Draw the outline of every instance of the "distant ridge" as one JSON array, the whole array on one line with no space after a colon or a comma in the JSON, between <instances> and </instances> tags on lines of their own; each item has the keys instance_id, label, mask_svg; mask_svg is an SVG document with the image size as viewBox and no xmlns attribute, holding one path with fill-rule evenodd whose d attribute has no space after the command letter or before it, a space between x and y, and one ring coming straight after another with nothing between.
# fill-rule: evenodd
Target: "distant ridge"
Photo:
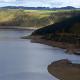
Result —
<instances>
[{"instance_id":1,"label":"distant ridge","mask_svg":"<svg viewBox=\"0 0 80 80\"><path fill-rule=\"evenodd\" d=\"M80 8L76 8L72 6L60 7L61 8L52 7L54 8L46 7L30 7L18 6L4 6L6 7L1 7L1 9L21 9L34 10L71 10L80 9Z\"/></svg>"}]
</instances>

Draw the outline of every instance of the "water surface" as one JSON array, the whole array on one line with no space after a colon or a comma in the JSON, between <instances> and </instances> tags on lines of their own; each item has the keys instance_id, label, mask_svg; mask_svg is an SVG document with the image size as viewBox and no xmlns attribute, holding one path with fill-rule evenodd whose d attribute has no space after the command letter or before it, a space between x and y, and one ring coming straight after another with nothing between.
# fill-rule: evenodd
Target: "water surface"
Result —
<instances>
[{"instance_id":1,"label":"water surface","mask_svg":"<svg viewBox=\"0 0 80 80\"><path fill-rule=\"evenodd\" d=\"M47 70L47 67L51 62L56 61L62 59L68 59L72 61L74 63L80 63L80 57L76 55L72 55L66 54L65 53L63 49L50 47L50 46L37 43L31 43L30 40L25 39L21 39L19 38L25 35L29 35L31 32L32 31L16 30L0 30L0 80L58 80L58 79L50 75Z\"/></svg>"}]
</instances>

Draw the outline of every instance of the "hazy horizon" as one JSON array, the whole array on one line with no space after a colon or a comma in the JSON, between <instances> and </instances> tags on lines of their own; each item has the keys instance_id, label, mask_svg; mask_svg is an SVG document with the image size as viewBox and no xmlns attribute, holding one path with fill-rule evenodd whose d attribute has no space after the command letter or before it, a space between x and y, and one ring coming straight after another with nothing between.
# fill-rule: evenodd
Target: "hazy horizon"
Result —
<instances>
[{"instance_id":1,"label":"hazy horizon","mask_svg":"<svg viewBox=\"0 0 80 80\"><path fill-rule=\"evenodd\" d=\"M68 6L54 7L44 6L20 6L12 5L14 6L10 5L6 5L8 6L0 6L0 8L7 7L34 7L35 8L40 7L51 8L58 8L69 7L80 8L80 7Z\"/></svg>"},{"instance_id":2,"label":"hazy horizon","mask_svg":"<svg viewBox=\"0 0 80 80\"><path fill-rule=\"evenodd\" d=\"M72 6L78 8L80 8L80 0L66 0L68 1L62 0L48 0L50 1L46 0L0 0L0 7L9 6L18 6L31 7L59 7Z\"/></svg>"}]
</instances>

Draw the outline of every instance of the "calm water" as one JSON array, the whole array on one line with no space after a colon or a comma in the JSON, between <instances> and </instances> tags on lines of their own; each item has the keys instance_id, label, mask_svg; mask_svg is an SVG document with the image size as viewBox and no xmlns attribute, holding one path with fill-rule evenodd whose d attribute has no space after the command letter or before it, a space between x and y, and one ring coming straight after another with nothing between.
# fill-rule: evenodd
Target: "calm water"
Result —
<instances>
[{"instance_id":1,"label":"calm water","mask_svg":"<svg viewBox=\"0 0 80 80\"><path fill-rule=\"evenodd\" d=\"M0 80L58 80L58 79L50 75L47 70L47 67L51 62L62 59L68 59L72 61L74 62L72 63L80 63L80 57L78 56L73 55L65 54L63 49L55 48L53 48L49 46L41 44L35 43L31 43L30 40L20 39L21 36L28 35L32 32L28 31L10 30L0 30Z\"/></svg>"}]
</instances>

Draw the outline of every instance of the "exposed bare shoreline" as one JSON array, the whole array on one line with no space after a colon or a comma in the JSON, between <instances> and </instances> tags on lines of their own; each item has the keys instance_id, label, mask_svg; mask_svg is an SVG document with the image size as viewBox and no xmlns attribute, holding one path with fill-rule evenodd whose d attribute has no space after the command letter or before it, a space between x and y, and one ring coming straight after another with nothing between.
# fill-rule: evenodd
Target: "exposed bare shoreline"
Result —
<instances>
[{"instance_id":1,"label":"exposed bare shoreline","mask_svg":"<svg viewBox=\"0 0 80 80\"><path fill-rule=\"evenodd\" d=\"M37 28L33 27L35 28L31 27L25 27L13 26L0 26L0 29L15 29L28 30L34 30L39 29Z\"/></svg>"},{"instance_id":2,"label":"exposed bare shoreline","mask_svg":"<svg viewBox=\"0 0 80 80\"><path fill-rule=\"evenodd\" d=\"M80 64L74 64L69 61L69 60L64 59L62 60L56 61L52 63L48 66L48 72L52 75L56 77L61 80L80 80Z\"/></svg>"},{"instance_id":3,"label":"exposed bare shoreline","mask_svg":"<svg viewBox=\"0 0 80 80\"><path fill-rule=\"evenodd\" d=\"M48 66L48 72L54 76L60 79L61 80L80 80L80 64L74 64L67 60L62 60L54 62ZM27 38L31 38L31 40L32 42L44 44L55 47L64 48L71 52L72 53L79 49L80 49L79 47L75 47L75 45L74 44L70 44L61 42L53 41L51 40L41 39L41 36L30 36L28 37L24 36L26 37L22 37L26 39ZM20 29L23 30L21 29L28 30L36 30L34 29L26 28L26 29L22 27L15 27L13 28L5 28L7 29ZM5 29L4 27L0 29Z\"/></svg>"},{"instance_id":4,"label":"exposed bare shoreline","mask_svg":"<svg viewBox=\"0 0 80 80\"><path fill-rule=\"evenodd\" d=\"M41 36L32 36L31 39L32 42L44 44L55 47L57 47L62 48L67 50L65 51L71 54L73 54L80 55L80 53L76 53L79 51L80 51L80 47L76 46L74 45L76 44L72 44L61 42L51 40L41 39Z\"/></svg>"},{"instance_id":5,"label":"exposed bare shoreline","mask_svg":"<svg viewBox=\"0 0 80 80\"><path fill-rule=\"evenodd\" d=\"M52 75L61 80L80 80L80 64L75 64L70 62L69 60L63 59L64 60L60 60L52 63L48 66L48 72ZM79 47L75 47L75 45L73 44L71 44L60 42L49 40L41 39L41 36L35 36L37 37L33 36L32 35L31 40L32 42L44 44L51 46L59 47L60 48L64 48L68 50L69 48L69 52L70 50L73 54L73 51L71 50L75 50L80 49Z\"/></svg>"}]
</instances>

